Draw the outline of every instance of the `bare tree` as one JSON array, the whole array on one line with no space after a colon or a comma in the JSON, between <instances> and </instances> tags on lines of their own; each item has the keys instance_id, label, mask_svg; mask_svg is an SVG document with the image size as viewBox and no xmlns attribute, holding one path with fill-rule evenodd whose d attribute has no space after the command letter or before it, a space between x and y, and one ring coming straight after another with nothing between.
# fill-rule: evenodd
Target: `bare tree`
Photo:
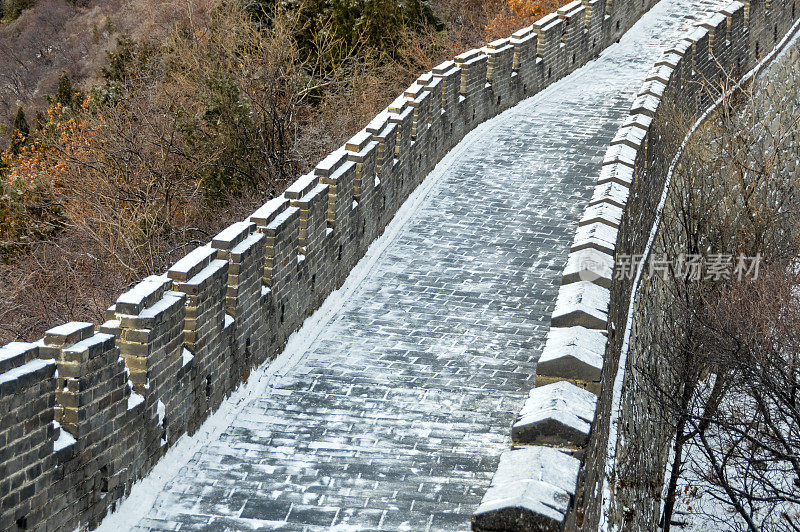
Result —
<instances>
[{"instance_id":1,"label":"bare tree","mask_svg":"<svg viewBox=\"0 0 800 532\"><path fill-rule=\"evenodd\" d=\"M800 138L795 134L800 116L800 94L792 82L798 74L797 61L780 61L746 89L723 99L719 107L694 134L675 172L652 258L670 257L669 264L647 275L638 307L643 337L634 340L636 393L648 394L650 422L663 427L652 432L674 436L667 474L662 516L663 530L685 523L676 515L676 505L683 512L690 510L692 495L722 502L733 515L717 515L704 506L705 518L722 528L752 530L798 530L800 503L800 481L797 458L800 453L798 346L798 272L796 259L800 251L800 174ZM626 481L646 482L642 476L653 475L633 459L627 461ZM700 259L701 271L688 267L687 259ZM719 260L726 260L727 268L721 270ZM705 87L717 95L719 88Z\"/></svg>"}]
</instances>

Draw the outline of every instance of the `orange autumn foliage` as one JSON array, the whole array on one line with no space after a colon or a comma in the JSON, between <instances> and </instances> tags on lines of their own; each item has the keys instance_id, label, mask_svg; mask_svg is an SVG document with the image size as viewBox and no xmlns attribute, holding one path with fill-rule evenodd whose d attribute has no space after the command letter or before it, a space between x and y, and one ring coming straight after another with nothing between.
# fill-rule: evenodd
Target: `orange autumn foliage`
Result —
<instances>
[{"instance_id":1,"label":"orange autumn foliage","mask_svg":"<svg viewBox=\"0 0 800 532\"><path fill-rule=\"evenodd\" d=\"M128 285L151 273L158 273L231 222L242 219L359 130L422 72L462 52L514 32L564 2L512 0L434 0L430 3L446 28L406 29L400 36L402 52L394 59L355 55L343 66L303 62L295 36L303 29L292 16L281 16L267 26L258 26L224 0L189 0L163 3L159 9L173 12L156 31L132 31L104 61L107 67L88 76L65 72L87 96L57 99L70 104L36 105L21 97L29 118L43 111L20 150L1 155L0 166L0 341L37 338L50 326L68 320L103 320L103 312ZM108 39L100 34L97 49L118 36L111 27L129 28L119 20L132 12L114 12ZM318 36L318 52L337 46L323 31ZM131 5L152 9L152 3L135 0Z\"/></svg>"},{"instance_id":2,"label":"orange autumn foliage","mask_svg":"<svg viewBox=\"0 0 800 532\"><path fill-rule=\"evenodd\" d=\"M569 2L564 0L505 0L505 5L487 26L486 30L490 39L503 38L526 26L530 25L543 16L554 11Z\"/></svg>"},{"instance_id":3,"label":"orange autumn foliage","mask_svg":"<svg viewBox=\"0 0 800 532\"><path fill-rule=\"evenodd\" d=\"M93 111L91 97L76 96L76 103L71 110L55 103L49 107L46 126L15 156L7 157L3 188L5 192L0 209L0 238L6 259L26 249L38 239L48 237L54 228L68 227L72 232L84 235L83 241L97 246L103 260L116 263L132 273L153 268L148 259L153 233L180 219L181 207L198 196L192 179L178 179L177 174L181 169L190 171L178 147L163 142L152 133L155 126L143 124L139 114L123 105L104 106L102 113ZM174 124L160 122L156 125L166 137L172 136ZM130 129L138 122L139 131Z\"/></svg>"}]
</instances>

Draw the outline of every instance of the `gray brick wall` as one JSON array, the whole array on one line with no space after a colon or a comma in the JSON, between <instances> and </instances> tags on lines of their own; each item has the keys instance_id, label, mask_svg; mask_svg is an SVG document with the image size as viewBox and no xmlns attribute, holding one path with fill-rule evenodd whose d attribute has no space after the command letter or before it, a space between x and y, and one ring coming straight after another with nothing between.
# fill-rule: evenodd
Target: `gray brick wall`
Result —
<instances>
[{"instance_id":1,"label":"gray brick wall","mask_svg":"<svg viewBox=\"0 0 800 532\"><path fill-rule=\"evenodd\" d=\"M210 244L192 252L162 276L151 277L118 299L98 333L90 325L66 324L35 345L7 345L0 356L0 442L0 528L66 529L95 524L183 433L192 433L248 373L251 367L279 354L287 339L343 280L408 196L438 161L478 124L539 91L588 62L620 37L655 0L584 0L570 4L532 27L451 60L427 73L340 150L325 159L310 176L255 212L248 221L223 232ZM692 76L718 74L706 51L710 48L743 71L786 30L788 4L776 2L766 11L763 2L751 2L746 14L735 11L711 28L716 38L709 40L707 31L675 55L679 60L664 97L692 101L695 108L702 107L705 97L692 88ZM647 213L658 185L653 173L663 172L666 157L676 140L660 129L657 115L644 147L637 152L633 188L638 191L620 226L618 249L636 249L648 227ZM626 306L624 284L614 281L610 321L618 323ZM587 457L596 461L603 431L602 420L587 448ZM615 345L612 341L602 383L606 390ZM587 515L594 517L593 501L586 501ZM601 393L600 412L608 408ZM717 37L724 27L726 38Z\"/></svg>"},{"instance_id":2,"label":"gray brick wall","mask_svg":"<svg viewBox=\"0 0 800 532\"><path fill-rule=\"evenodd\" d=\"M640 94L653 94L653 82L664 84L663 95L653 99L657 107L652 112L638 100L625 124L638 124L643 134L636 150L632 179L617 235L615 254L633 255L642 253L647 242L669 167L686 133L685 129L675 129L675 113L682 113L693 122L712 102L712 94L703 89L704 81L718 82L726 70L737 80L766 56L797 20L791 2L772 2L769 10L765 0L754 0L722 10L666 53L654 68ZM608 342L600 385L598 411L591 439L586 450L583 496L577 521L587 529L594 529L601 517L603 492L614 380L617 373L623 333L628 315L632 280L615 278L612 282L609 301ZM638 491L641 487L628 489L612 488L613 498L611 521L624 529L645 529L658 520L658 505L648 493ZM654 446L649 453L640 454L642 460L663 463L665 447L654 447L667 436L634 429L641 423L633 417L634 409L625 406L619 425L628 437L650 438ZM613 203L611 196L604 200Z\"/></svg>"}]
</instances>

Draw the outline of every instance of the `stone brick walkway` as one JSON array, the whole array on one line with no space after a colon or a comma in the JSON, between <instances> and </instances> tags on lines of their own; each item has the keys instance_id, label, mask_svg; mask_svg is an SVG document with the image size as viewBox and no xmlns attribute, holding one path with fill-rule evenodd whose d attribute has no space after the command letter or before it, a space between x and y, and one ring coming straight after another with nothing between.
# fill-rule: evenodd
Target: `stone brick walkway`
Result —
<instances>
[{"instance_id":1,"label":"stone brick walkway","mask_svg":"<svg viewBox=\"0 0 800 532\"><path fill-rule=\"evenodd\" d=\"M662 51L702 15L727 3L719 0L663 0L616 45L577 72L473 131L426 179L345 285L295 337L276 363L255 373L191 441L181 441L102 528L117 531L138 523L141 529L424 530L465 530L493 474L500 453L509 446L510 426L530 387L574 229L599 172L602 155L647 72Z\"/></svg>"}]
</instances>

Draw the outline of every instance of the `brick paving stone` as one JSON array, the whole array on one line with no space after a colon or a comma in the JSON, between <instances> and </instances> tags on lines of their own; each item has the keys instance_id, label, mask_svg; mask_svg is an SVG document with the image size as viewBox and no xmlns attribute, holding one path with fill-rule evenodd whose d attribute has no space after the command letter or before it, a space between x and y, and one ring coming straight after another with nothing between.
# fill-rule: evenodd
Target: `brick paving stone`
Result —
<instances>
[{"instance_id":1,"label":"brick paving stone","mask_svg":"<svg viewBox=\"0 0 800 532\"><path fill-rule=\"evenodd\" d=\"M481 126L449 155L431 176L430 191L350 297L295 366L273 382L267 392L240 402L219 439L204 444L164 485L152 508L141 508L140 529L422 530L465 530L492 477L500 455L510 445L510 427L532 384L569 246L600 169L602 157L648 71L663 50L706 13L727 3L719 0L663 0L616 45L578 71Z\"/></svg>"}]
</instances>

